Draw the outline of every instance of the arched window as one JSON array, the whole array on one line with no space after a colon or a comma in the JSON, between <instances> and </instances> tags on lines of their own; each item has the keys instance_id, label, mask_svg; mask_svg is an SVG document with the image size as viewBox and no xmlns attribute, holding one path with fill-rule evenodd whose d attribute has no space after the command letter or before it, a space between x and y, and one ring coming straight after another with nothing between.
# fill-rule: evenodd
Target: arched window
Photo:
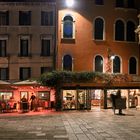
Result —
<instances>
[{"instance_id":1,"label":"arched window","mask_svg":"<svg viewBox=\"0 0 140 140\"><path fill-rule=\"evenodd\" d=\"M98 54L95 58L95 71L98 72L103 72L103 58L99 55Z\"/></svg>"},{"instance_id":2,"label":"arched window","mask_svg":"<svg viewBox=\"0 0 140 140\"><path fill-rule=\"evenodd\" d=\"M103 40L103 35L104 23L103 19L99 18L97 18L95 19L94 28L94 35L95 41L96 39L99 40Z\"/></svg>"},{"instance_id":3,"label":"arched window","mask_svg":"<svg viewBox=\"0 0 140 140\"><path fill-rule=\"evenodd\" d=\"M115 24L115 40L120 41L124 41L124 24L121 20L117 20Z\"/></svg>"},{"instance_id":4,"label":"arched window","mask_svg":"<svg viewBox=\"0 0 140 140\"><path fill-rule=\"evenodd\" d=\"M69 55L65 55L63 58L63 70L70 71L72 71L72 57Z\"/></svg>"},{"instance_id":5,"label":"arched window","mask_svg":"<svg viewBox=\"0 0 140 140\"><path fill-rule=\"evenodd\" d=\"M134 29L135 31L135 25L132 21L128 21L127 24L127 41L133 41L134 43L135 39L135 34Z\"/></svg>"},{"instance_id":6,"label":"arched window","mask_svg":"<svg viewBox=\"0 0 140 140\"><path fill-rule=\"evenodd\" d=\"M116 57L113 59L113 73L120 73L120 69L121 67L120 62L120 58L118 56L114 56Z\"/></svg>"},{"instance_id":7,"label":"arched window","mask_svg":"<svg viewBox=\"0 0 140 140\"><path fill-rule=\"evenodd\" d=\"M74 23L73 18L69 15L68 15L64 17L63 22L63 38L74 38Z\"/></svg>"},{"instance_id":8,"label":"arched window","mask_svg":"<svg viewBox=\"0 0 140 140\"><path fill-rule=\"evenodd\" d=\"M124 0L116 0L116 7L124 7Z\"/></svg>"},{"instance_id":9,"label":"arched window","mask_svg":"<svg viewBox=\"0 0 140 140\"><path fill-rule=\"evenodd\" d=\"M137 68L137 62L135 58L136 57L131 57L129 60L129 74L136 74Z\"/></svg>"}]
</instances>

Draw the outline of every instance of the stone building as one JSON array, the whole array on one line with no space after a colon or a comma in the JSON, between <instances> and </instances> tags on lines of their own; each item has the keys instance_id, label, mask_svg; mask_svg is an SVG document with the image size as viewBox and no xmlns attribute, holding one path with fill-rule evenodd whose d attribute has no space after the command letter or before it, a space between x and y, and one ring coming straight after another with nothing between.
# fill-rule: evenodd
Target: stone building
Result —
<instances>
[{"instance_id":1,"label":"stone building","mask_svg":"<svg viewBox=\"0 0 140 140\"><path fill-rule=\"evenodd\" d=\"M55 57L56 35L56 10L55 0L0 0L0 80L9 82L9 85L13 84L13 88L8 88L8 84L5 88L2 88L2 84L0 84L0 101L3 97L6 102L13 96L17 102L20 102L20 99L24 96L30 100L31 93L35 93L36 96L44 101L51 101L51 90L46 87L42 87L38 85L31 80L28 79L35 79L39 77L43 73L48 71L52 71L55 67ZM22 83L18 83L16 82L27 80L29 80Z\"/></svg>"},{"instance_id":2,"label":"stone building","mask_svg":"<svg viewBox=\"0 0 140 140\"><path fill-rule=\"evenodd\" d=\"M73 96L77 102L76 106L72 108L79 108L78 98L79 99L81 95L84 103L84 108L87 108L91 102L88 101L93 99L93 105L97 105L102 106L102 98L105 109L106 108L110 107L110 103L109 99L110 93L116 93L117 89L121 89L122 93L127 99L127 107L137 106L135 99L136 94L139 95L140 89L139 90L140 84L140 65L139 61L140 55L140 49L138 43L138 38L136 33L134 32L138 25L138 20L137 16L139 11L140 1L138 0L78 0L61 0L57 1L58 17L58 37L57 70L65 70L81 72L82 71L92 71L111 74L114 75L120 74L125 75L125 74L133 78L129 81L124 81L120 79L119 82L114 83L114 85L110 85L107 87L100 81L102 83L85 83L65 84L62 93L62 97L64 101L70 100L68 96Z\"/></svg>"}]
</instances>

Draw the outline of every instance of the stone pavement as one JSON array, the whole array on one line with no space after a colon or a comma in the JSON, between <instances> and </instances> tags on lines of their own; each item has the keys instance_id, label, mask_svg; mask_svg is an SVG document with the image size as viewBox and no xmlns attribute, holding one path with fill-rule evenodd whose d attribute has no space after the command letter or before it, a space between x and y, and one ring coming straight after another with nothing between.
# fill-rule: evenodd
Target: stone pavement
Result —
<instances>
[{"instance_id":1,"label":"stone pavement","mask_svg":"<svg viewBox=\"0 0 140 140\"><path fill-rule=\"evenodd\" d=\"M57 112L53 111L35 112L21 114L17 113L0 114L0 140L140 140L140 110L133 109L129 109L124 111L125 115L114 115L112 110L111 109L103 110L98 109L94 109L90 111L73 111Z\"/></svg>"}]
</instances>

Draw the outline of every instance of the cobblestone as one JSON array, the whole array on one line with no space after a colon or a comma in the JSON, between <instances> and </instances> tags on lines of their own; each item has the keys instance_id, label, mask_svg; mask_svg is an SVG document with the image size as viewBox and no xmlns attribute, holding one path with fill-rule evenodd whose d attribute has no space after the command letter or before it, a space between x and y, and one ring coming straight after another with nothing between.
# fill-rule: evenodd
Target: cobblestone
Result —
<instances>
[{"instance_id":1,"label":"cobblestone","mask_svg":"<svg viewBox=\"0 0 140 140\"><path fill-rule=\"evenodd\" d=\"M125 115L114 115L112 111L113 110L107 109L109 110L93 109L95 110L87 111L74 111L56 112L52 111L48 112L41 112L33 113L35 112L22 114L16 113L10 113L0 114L0 140L139 140L140 138L140 120L139 122L140 114L140 110L130 109L124 111Z\"/></svg>"}]
</instances>

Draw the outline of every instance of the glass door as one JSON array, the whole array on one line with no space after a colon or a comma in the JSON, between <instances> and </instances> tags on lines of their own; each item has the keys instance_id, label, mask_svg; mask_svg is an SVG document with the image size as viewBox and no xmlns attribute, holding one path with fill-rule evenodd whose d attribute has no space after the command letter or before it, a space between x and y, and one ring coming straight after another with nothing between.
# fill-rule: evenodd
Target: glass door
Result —
<instances>
[{"instance_id":1,"label":"glass door","mask_svg":"<svg viewBox=\"0 0 140 140\"><path fill-rule=\"evenodd\" d=\"M86 90L77 90L77 101L78 99L77 104L77 109L81 110L86 109L87 109L87 94Z\"/></svg>"}]
</instances>

